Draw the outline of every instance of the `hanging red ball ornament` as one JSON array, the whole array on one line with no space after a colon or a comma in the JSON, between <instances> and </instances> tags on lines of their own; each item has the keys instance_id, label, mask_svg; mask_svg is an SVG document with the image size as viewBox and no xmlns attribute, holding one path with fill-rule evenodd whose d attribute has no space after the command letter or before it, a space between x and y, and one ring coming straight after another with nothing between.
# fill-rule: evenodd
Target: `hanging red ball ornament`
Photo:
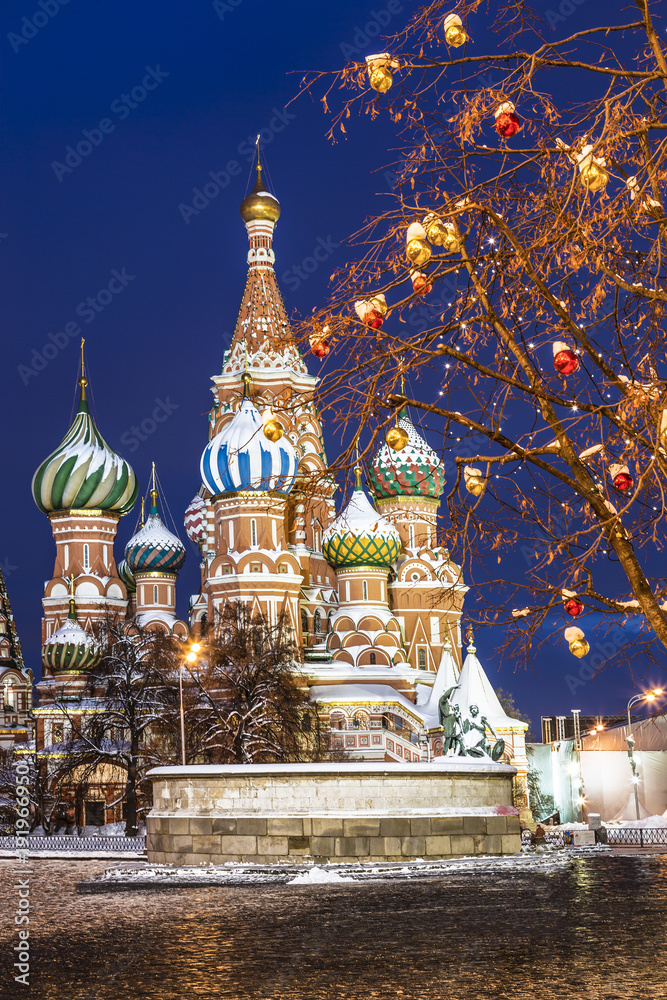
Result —
<instances>
[{"instance_id":1,"label":"hanging red ball ornament","mask_svg":"<svg viewBox=\"0 0 667 1000\"><path fill-rule=\"evenodd\" d=\"M557 341L553 344L554 366L560 375L567 376L572 374L578 370L580 362L574 351L564 342Z\"/></svg>"},{"instance_id":2,"label":"hanging red ball ornament","mask_svg":"<svg viewBox=\"0 0 667 1000\"><path fill-rule=\"evenodd\" d=\"M311 340L310 345L312 354L319 358L324 358L330 352L330 347L327 340Z\"/></svg>"},{"instance_id":3,"label":"hanging red ball ornament","mask_svg":"<svg viewBox=\"0 0 667 1000\"><path fill-rule=\"evenodd\" d=\"M425 295L429 294L432 290L432 285L429 281L428 276L422 272L416 271L412 271L411 275L413 291L418 294Z\"/></svg>"},{"instance_id":4,"label":"hanging red ball ornament","mask_svg":"<svg viewBox=\"0 0 667 1000\"><path fill-rule=\"evenodd\" d=\"M584 611L584 605L577 597L567 600L564 606L565 612L572 617L577 617Z\"/></svg>"},{"instance_id":5,"label":"hanging red ball ornament","mask_svg":"<svg viewBox=\"0 0 667 1000\"><path fill-rule=\"evenodd\" d=\"M626 468L613 475L612 482L614 487L621 493L626 493L632 489L634 485L634 480Z\"/></svg>"},{"instance_id":6,"label":"hanging red ball ornament","mask_svg":"<svg viewBox=\"0 0 667 1000\"><path fill-rule=\"evenodd\" d=\"M515 112L515 107L512 102L505 102L498 107L494 113L495 119L495 127L498 134L505 138L512 138L522 127L519 119Z\"/></svg>"},{"instance_id":7,"label":"hanging red ball ornament","mask_svg":"<svg viewBox=\"0 0 667 1000\"><path fill-rule=\"evenodd\" d=\"M383 322L383 317L387 310L387 306L384 294L380 293L367 300L361 300L355 303L355 312L365 326L372 329L381 329Z\"/></svg>"}]
</instances>

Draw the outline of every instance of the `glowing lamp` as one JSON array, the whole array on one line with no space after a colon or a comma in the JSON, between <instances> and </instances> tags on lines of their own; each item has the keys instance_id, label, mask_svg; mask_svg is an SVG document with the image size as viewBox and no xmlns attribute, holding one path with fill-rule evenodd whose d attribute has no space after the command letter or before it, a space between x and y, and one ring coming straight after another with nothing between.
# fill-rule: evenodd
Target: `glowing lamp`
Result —
<instances>
[{"instance_id":1,"label":"glowing lamp","mask_svg":"<svg viewBox=\"0 0 667 1000\"><path fill-rule=\"evenodd\" d=\"M564 376L567 376L577 371L580 363L578 358L574 351L565 343L557 340L553 345L554 366L558 373Z\"/></svg>"},{"instance_id":2,"label":"glowing lamp","mask_svg":"<svg viewBox=\"0 0 667 1000\"><path fill-rule=\"evenodd\" d=\"M655 688L653 692L654 695L659 696L663 694L663 689L659 688Z\"/></svg>"},{"instance_id":3,"label":"glowing lamp","mask_svg":"<svg viewBox=\"0 0 667 1000\"><path fill-rule=\"evenodd\" d=\"M195 662L197 658L195 653L193 652L189 652L186 656L186 660L190 663L194 663Z\"/></svg>"},{"instance_id":4,"label":"glowing lamp","mask_svg":"<svg viewBox=\"0 0 667 1000\"><path fill-rule=\"evenodd\" d=\"M196 654L200 652L201 648L201 647L200 643L195 642L193 643L192 643L190 648L192 652Z\"/></svg>"},{"instance_id":5,"label":"glowing lamp","mask_svg":"<svg viewBox=\"0 0 667 1000\"><path fill-rule=\"evenodd\" d=\"M403 449L408 442L409 438L408 433L400 425L396 425L387 431L385 438L386 443L392 450L399 451Z\"/></svg>"},{"instance_id":6,"label":"glowing lamp","mask_svg":"<svg viewBox=\"0 0 667 1000\"><path fill-rule=\"evenodd\" d=\"M564 606L566 613L572 617L577 617L584 611L584 604L576 598L572 598L567 600Z\"/></svg>"},{"instance_id":7,"label":"glowing lamp","mask_svg":"<svg viewBox=\"0 0 667 1000\"><path fill-rule=\"evenodd\" d=\"M462 24L461 18L456 13L450 13L444 18L443 25L444 38L449 46L457 48L465 44L469 37Z\"/></svg>"},{"instance_id":8,"label":"glowing lamp","mask_svg":"<svg viewBox=\"0 0 667 1000\"><path fill-rule=\"evenodd\" d=\"M511 102L505 102L498 107L494 113L495 121L495 129L500 136L506 138L512 138L521 128L521 124L519 119L515 112L515 105Z\"/></svg>"}]
</instances>

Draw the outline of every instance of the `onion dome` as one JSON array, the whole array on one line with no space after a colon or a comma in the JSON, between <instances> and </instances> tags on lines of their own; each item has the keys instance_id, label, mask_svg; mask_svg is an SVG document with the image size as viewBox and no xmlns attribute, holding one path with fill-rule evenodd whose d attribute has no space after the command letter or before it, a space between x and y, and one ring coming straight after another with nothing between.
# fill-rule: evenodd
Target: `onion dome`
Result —
<instances>
[{"instance_id":1,"label":"onion dome","mask_svg":"<svg viewBox=\"0 0 667 1000\"><path fill-rule=\"evenodd\" d=\"M199 546L203 545L206 539L206 503L204 499L197 494L191 501L186 510L184 518L184 524L188 538Z\"/></svg>"},{"instance_id":2,"label":"onion dome","mask_svg":"<svg viewBox=\"0 0 667 1000\"><path fill-rule=\"evenodd\" d=\"M361 470L357 469L357 484L349 503L323 534L323 553L326 560L336 569L365 566L384 568L388 569L397 560L401 547L400 533L372 507L361 485Z\"/></svg>"},{"instance_id":3,"label":"onion dome","mask_svg":"<svg viewBox=\"0 0 667 1000\"><path fill-rule=\"evenodd\" d=\"M132 574L140 573L161 572L177 573L184 564L186 554L184 546L178 537L167 529L160 517L157 506L157 492L154 488L151 492L152 504L148 520L130 540L125 547L125 561Z\"/></svg>"},{"instance_id":4,"label":"onion dome","mask_svg":"<svg viewBox=\"0 0 667 1000\"><path fill-rule=\"evenodd\" d=\"M86 670L95 666L101 658L101 651L94 638L78 622L74 598L70 598L70 608L68 617L62 626L43 643L42 650L42 665L54 672L77 672Z\"/></svg>"},{"instance_id":5,"label":"onion dome","mask_svg":"<svg viewBox=\"0 0 667 1000\"><path fill-rule=\"evenodd\" d=\"M117 567L118 576L126 586L128 593L132 593L136 592L136 583L133 572L132 572L125 559L120 561Z\"/></svg>"},{"instance_id":6,"label":"onion dome","mask_svg":"<svg viewBox=\"0 0 667 1000\"><path fill-rule=\"evenodd\" d=\"M42 463L33 477L32 490L35 503L45 513L74 509L96 509L124 514L133 507L139 489L134 472L128 463L112 450L99 433L89 412L86 396L86 380L83 376L79 381L81 388L79 407L72 426L56 450Z\"/></svg>"},{"instance_id":7,"label":"onion dome","mask_svg":"<svg viewBox=\"0 0 667 1000\"><path fill-rule=\"evenodd\" d=\"M213 495L229 492L274 490L283 493L291 491L296 476L298 460L293 446L285 434L277 441L270 441L264 434L262 417L249 397L250 377L247 372L243 376L245 388L240 408L231 421L209 442L202 455L200 466L203 483Z\"/></svg>"},{"instance_id":8,"label":"onion dome","mask_svg":"<svg viewBox=\"0 0 667 1000\"><path fill-rule=\"evenodd\" d=\"M381 499L399 496L421 496L438 498L444 490L445 478L443 463L435 452L418 432L404 410L396 422L408 435L408 443L398 451L391 448L385 443L380 447L372 462L369 472L369 482L376 497Z\"/></svg>"},{"instance_id":9,"label":"onion dome","mask_svg":"<svg viewBox=\"0 0 667 1000\"><path fill-rule=\"evenodd\" d=\"M278 220L281 211L279 203L275 196L266 190L261 179L262 166L258 164L256 182L252 192L245 197L240 206L240 212L242 219L246 223L256 220L265 220L275 224Z\"/></svg>"}]
</instances>

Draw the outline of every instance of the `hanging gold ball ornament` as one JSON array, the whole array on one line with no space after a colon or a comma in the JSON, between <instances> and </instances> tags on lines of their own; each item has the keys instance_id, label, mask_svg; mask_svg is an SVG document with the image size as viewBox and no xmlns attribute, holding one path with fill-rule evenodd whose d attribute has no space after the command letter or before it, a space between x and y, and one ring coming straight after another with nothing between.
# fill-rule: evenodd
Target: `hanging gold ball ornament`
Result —
<instances>
[{"instance_id":1,"label":"hanging gold ball ornament","mask_svg":"<svg viewBox=\"0 0 667 1000\"><path fill-rule=\"evenodd\" d=\"M366 57L367 68L370 86L378 93L386 93L391 87L393 83L393 79L392 68L397 68L398 64L392 60L389 53L381 53Z\"/></svg>"},{"instance_id":2,"label":"hanging gold ball ornament","mask_svg":"<svg viewBox=\"0 0 667 1000\"><path fill-rule=\"evenodd\" d=\"M398 425L396 425L389 429L386 435L385 440L388 446L396 451L402 450L408 442L409 438L408 434L405 429Z\"/></svg>"},{"instance_id":3,"label":"hanging gold ball ornament","mask_svg":"<svg viewBox=\"0 0 667 1000\"><path fill-rule=\"evenodd\" d=\"M284 433L284 429L278 420L271 418L264 425L264 434L267 439L272 442L276 442L281 439Z\"/></svg>"},{"instance_id":4,"label":"hanging gold ball ornament","mask_svg":"<svg viewBox=\"0 0 667 1000\"><path fill-rule=\"evenodd\" d=\"M461 19L457 14L451 13L445 17L443 24L444 37L448 45L452 47L457 48L463 45L467 42L469 36L463 27Z\"/></svg>"},{"instance_id":5,"label":"hanging gold ball ornament","mask_svg":"<svg viewBox=\"0 0 667 1000\"><path fill-rule=\"evenodd\" d=\"M464 483L467 491L474 496L480 496L484 493L487 484L479 469L465 466L464 469Z\"/></svg>"},{"instance_id":6,"label":"hanging gold ball ornament","mask_svg":"<svg viewBox=\"0 0 667 1000\"><path fill-rule=\"evenodd\" d=\"M575 657L580 658L584 657L589 653L590 649L589 643L583 638L581 639L574 639L569 644L569 650Z\"/></svg>"},{"instance_id":7,"label":"hanging gold ball ornament","mask_svg":"<svg viewBox=\"0 0 667 1000\"><path fill-rule=\"evenodd\" d=\"M609 181L609 175L605 168L597 163L593 162L581 171L581 180L585 187L592 192L596 192L604 189Z\"/></svg>"},{"instance_id":8,"label":"hanging gold ball ornament","mask_svg":"<svg viewBox=\"0 0 667 1000\"><path fill-rule=\"evenodd\" d=\"M406 254L409 261L418 268L424 265L431 259L432 252L427 240L426 232L423 226L419 223L415 222L408 227L406 234Z\"/></svg>"},{"instance_id":9,"label":"hanging gold ball ornament","mask_svg":"<svg viewBox=\"0 0 667 1000\"><path fill-rule=\"evenodd\" d=\"M449 222L445 222L446 236L442 244L443 248L446 252L453 253L457 252L460 248L460 242L455 230L453 223Z\"/></svg>"},{"instance_id":10,"label":"hanging gold ball ornament","mask_svg":"<svg viewBox=\"0 0 667 1000\"><path fill-rule=\"evenodd\" d=\"M445 222L433 213L429 213L424 219L422 224L426 234L426 237L430 243L436 246L442 246L447 238L448 232Z\"/></svg>"}]
</instances>

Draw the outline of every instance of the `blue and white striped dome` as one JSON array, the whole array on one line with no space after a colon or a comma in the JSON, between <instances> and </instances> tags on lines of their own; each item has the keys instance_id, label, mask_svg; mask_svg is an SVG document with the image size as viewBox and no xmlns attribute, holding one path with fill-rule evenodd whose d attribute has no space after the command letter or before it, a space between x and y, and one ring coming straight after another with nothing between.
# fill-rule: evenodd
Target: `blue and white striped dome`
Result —
<instances>
[{"instance_id":1,"label":"blue and white striped dome","mask_svg":"<svg viewBox=\"0 0 667 1000\"><path fill-rule=\"evenodd\" d=\"M294 448L285 434L278 442L272 442L265 437L261 415L250 399L246 397L234 417L208 444L202 455L200 466L203 483L213 495L228 492L273 490L287 494L291 490L296 476L298 460Z\"/></svg>"}]
</instances>

